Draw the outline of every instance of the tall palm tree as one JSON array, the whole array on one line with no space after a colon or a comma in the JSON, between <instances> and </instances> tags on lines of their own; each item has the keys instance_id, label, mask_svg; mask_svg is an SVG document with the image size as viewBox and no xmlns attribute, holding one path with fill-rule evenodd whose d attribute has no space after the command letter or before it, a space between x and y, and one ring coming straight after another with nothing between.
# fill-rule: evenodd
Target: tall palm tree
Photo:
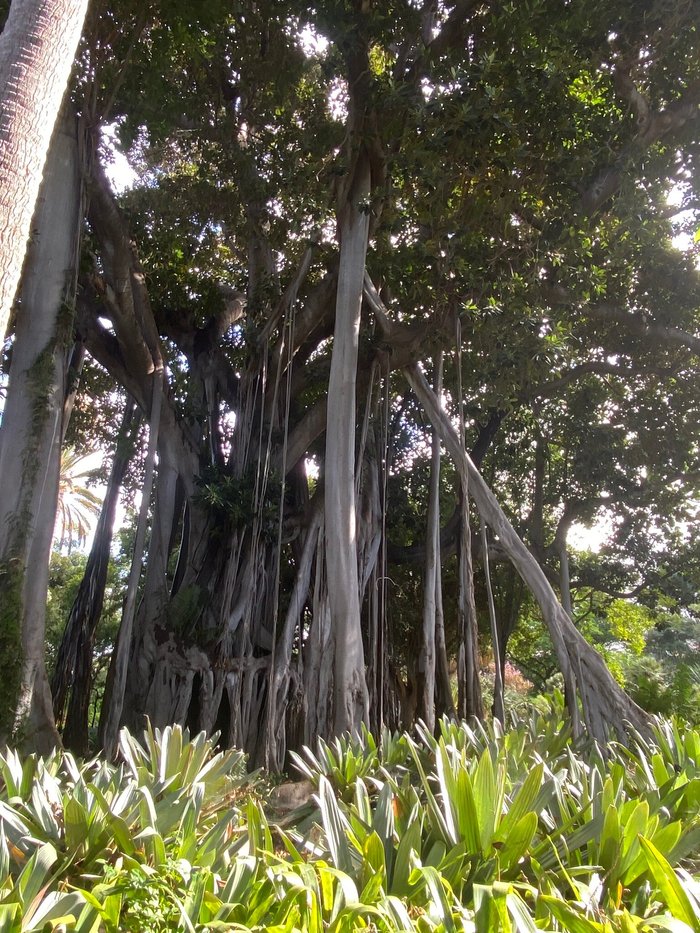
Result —
<instances>
[{"instance_id":1,"label":"tall palm tree","mask_svg":"<svg viewBox=\"0 0 700 933\"><path fill-rule=\"evenodd\" d=\"M89 465L92 456L81 456L73 448L64 448L61 453L58 500L54 533L54 541L61 549L66 548L69 554L75 545L83 545L91 531L102 505L102 500L96 493L79 481L95 476L95 469Z\"/></svg>"}]
</instances>

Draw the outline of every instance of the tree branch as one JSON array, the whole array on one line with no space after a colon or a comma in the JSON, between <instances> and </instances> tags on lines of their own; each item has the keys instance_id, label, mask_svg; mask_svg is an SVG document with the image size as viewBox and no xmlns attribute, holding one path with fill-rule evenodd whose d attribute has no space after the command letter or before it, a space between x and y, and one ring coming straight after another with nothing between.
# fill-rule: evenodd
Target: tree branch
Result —
<instances>
[{"instance_id":1,"label":"tree branch","mask_svg":"<svg viewBox=\"0 0 700 933\"><path fill-rule=\"evenodd\" d=\"M630 100L634 99L638 117L642 119L637 136L620 154L613 165L603 168L583 193L581 203L583 211L586 215L591 216L598 212L619 189L624 176L626 163L658 141L677 132L689 121L697 118L700 111L700 80L693 81L679 99L658 111L652 112L644 108L643 99L633 86L631 80L625 80L624 72L620 72L616 77L616 85Z\"/></svg>"},{"instance_id":2,"label":"tree branch","mask_svg":"<svg viewBox=\"0 0 700 933\"><path fill-rule=\"evenodd\" d=\"M646 338L669 345L683 347L696 355L700 355L700 337L684 330L655 322L646 311L630 312L608 303L591 304L587 303L582 305L582 311L591 317L623 324L631 332ZM550 307L576 305L575 297L566 289L556 286L543 288L543 297Z\"/></svg>"},{"instance_id":3,"label":"tree branch","mask_svg":"<svg viewBox=\"0 0 700 933\"><path fill-rule=\"evenodd\" d=\"M426 47L430 57L440 56L450 49L464 43L467 35L468 19L483 4L483 0L457 0L453 9L447 18L439 32Z\"/></svg>"},{"instance_id":4,"label":"tree branch","mask_svg":"<svg viewBox=\"0 0 700 933\"><path fill-rule=\"evenodd\" d=\"M651 116L651 109L648 101L638 89L631 78L629 66L622 63L615 68L614 77L614 86L619 95L630 104L637 116L637 123L640 135L644 133L648 126Z\"/></svg>"},{"instance_id":5,"label":"tree branch","mask_svg":"<svg viewBox=\"0 0 700 933\"><path fill-rule=\"evenodd\" d=\"M686 331L651 321L645 315L637 313L631 313L608 304L600 304L585 307L585 313L602 320L614 321L622 324L629 330L638 335L673 346L679 346L689 350L695 355L700 355L700 338Z\"/></svg>"},{"instance_id":6,"label":"tree branch","mask_svg":"<svg viewBox=\"0 0 700 933\"><path fill-rule=\"evenodd\" d=\"M124 357L148 374L163 367L159 336L151 310L144 276L125 222L112 194L107 177L98 162L93 169L88 218L100 244L104 275L94 277L94 284L106 301Z\"/></svg>"}]
</instances>

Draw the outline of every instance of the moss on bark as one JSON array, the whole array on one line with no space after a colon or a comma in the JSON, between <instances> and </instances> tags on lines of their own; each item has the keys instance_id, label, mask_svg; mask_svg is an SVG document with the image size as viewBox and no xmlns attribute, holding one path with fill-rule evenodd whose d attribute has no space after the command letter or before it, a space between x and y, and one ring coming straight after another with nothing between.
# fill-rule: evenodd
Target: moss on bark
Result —
<instances>
[{"instance_id":1,"label":"moss on bark","mask_svg":"<svg viewBox=\"0 0 700 933\"><path fill-rule=\"evenodd\" d=\"M19 558L11 558L0 565L0 669L2 673L0 680L0 738L4 742L15 738L16 725L15 718L19 699L22 673L22 646L21 637L22 589L25 570Z\"/></svg>"}]
</instances>

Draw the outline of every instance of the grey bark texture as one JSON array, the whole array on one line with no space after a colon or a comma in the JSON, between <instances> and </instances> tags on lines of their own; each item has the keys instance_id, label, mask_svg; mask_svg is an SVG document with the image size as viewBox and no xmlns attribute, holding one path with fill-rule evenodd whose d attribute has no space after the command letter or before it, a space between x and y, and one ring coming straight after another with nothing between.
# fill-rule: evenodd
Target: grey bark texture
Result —
<instances>
[{"instance_id":1,"label":"grey bark texture","mask_svg":"<svg viewBox=\"0 0 700 933\"><path fill-rule=\"evenodd\" d=\"M88 719L92 670L92 660L94 636L103 607L114 522L123 479L133 452L133 422L138 427L141 419L134 419L135 403L128 399L117 443L110 477L85 570L60 643L51 684L54 712L59 725L65 718L62 735L65 746L80 755L86 755L88 750Z\"/></svg>"},{"instance_id":2,"label":"grey bark texture","mask_svg":"<svg viewBox=\"0 0 700 933\"><path fill-rule=\"evenodd\" d=\"M13 664L21 663L17 695L7 701L15 717L9 731L22 738L27 747L45 754L58 743L44 659L44 641L49 559L57 504L60 452L69 360L73 343L72 332L79 236L83 210L76 122L67 118L54 134L35 222L36 233L29 252L21 294L22 312L18 319L6 402L0 434L0 474L3 478L3 494L0 504L0 601L3 605L2 644L4 675L11 680ZM11 664L8 638L12 627L18 625L22 636Z\"/></svg>"},{"instance_id":3,"label":"grey bark texture","mask_svg":"<svg viewBox=\"0 0 700 933\"><path fill-rule=\"evenodd\" d=\"M0 340L4 337L20 277L33 215L52 134L61 106L83 26L89 0L13 0L5 27L0 37L0 258Z\"/></svg>"},{"instance_id":4,"label":"grey bark texture","mask_svg":"<svg viewBox=\"0 0 700 933\"><path fill-rule=\"evenodd\" d=\"M342 216L340 225L341 241L333 350L328 392L325 469L326 492L325 523L328 594L334 643L334 732L356 729L368 719L368 694L366 685L360 619L355 488L356 383L362 296L370 216L364 207L370 191L370 168L367 158L361 158L356 170L357 175Z\"/></svg>"},{"instance_id":5,"label":"grey bark texture","mask_svg":"<svg viewBox=\"0 0 700 933\"><path fill-rule=\"evenodd\" d=\"M145 473L132 562L122 620L109 671L99 728L100 740L104 752L109 756L113 755L116 748L124 701L136 605L137 591L142 568L148 517L154 474L162 405L163 390L162 386L163 374L162 369L153 372L151 412L149 428L149 445L145 468Z\"/></svg>"},{"instance_id":6,"label":"grey bark texture","mask_svg":"<svg viewBox=\"0 0 700 933\"><path fill-rule=\"evenodd\" d=\"M580 696L584 716L590 737L605 744L613 731L625 740L627 722L646 735L649 730L649 718L624 692L615 681L602 658L584 639L560 604L542 569L515 531L492 493L465 451L453 426L417 365L413 364L405 370L406 377L433 424L439 431L443 441L461 475L468 478L470 494L476 504L482 519L491 529L537 601L551 637L557 660L567 686L567 697L575 734L580 733L580 727L576 693Z\"/></svg>"},{"instance_id":7,"label":"grey bark texture","mask_svg":"<svg viewBox=\"0 0 700 933\"><path fill-rule=\"evenodd\" d=\"M433 427L431 443L432 447L426 537L426 554L423 581L423 603L421 645L417 670L418 692L418 714L432 733L435 727L436 656L437 603L438 599L437 589L440 579L438 568L440 557L439 537L440 525L440 488L441 444L438 431ZM435 392L439 398L442 390L442 351L435 362Z\"/></svg>"}]
</instances>

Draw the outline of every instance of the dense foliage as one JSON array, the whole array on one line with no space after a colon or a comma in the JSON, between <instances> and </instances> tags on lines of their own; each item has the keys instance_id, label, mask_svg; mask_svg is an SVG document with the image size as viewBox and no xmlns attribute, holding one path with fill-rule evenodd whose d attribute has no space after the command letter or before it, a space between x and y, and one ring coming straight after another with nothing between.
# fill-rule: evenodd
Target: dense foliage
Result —
<instances>
[{"instance_id":1,"label":"dense foliage","mask_svg":"<svg viewBox=\"0 0 700 933\"><path fill-rule=\"evenodd\" d=\"M633 752L616 746L605 759L596 748L574 749L557 697L503 731L443 722L437 739L420 728L416 735L384 733L378 743L367 734L305 750L296 763L306 779L296 809L284 808L286 784L271 792L259 774L246 775L244 757L236 751L217 752L203 734L193 739L177 727L145 734L143 745L123 731L118 766L95 761L82 764L66 753L22 760L11 750L2 756L0 807L0 929L102 931L329 930L509 931L570 930L592 933L700 929L700 888L692 876L700 837L700 733L665 720L656 724L652 743L637 739Z\"/></svg>"},{"instance_id":2,"label":"dense foliage","mask_svg":"<svg viewBox=\"0 0 700 933\"><path fill-rule=\"evenodd\" d=\"M227 2L93 0L76 63L70 98L47 161L45 189L6 352L7 383L0 447L0 659L6 670L0 734L47 751L60 740L82 754L94 737L110 754L122 726L178 724L211 733L279 771L290 751L364 724L376 735L423 720L431 732L441 714L485 717L479 668L494 669L493 712L500 719L509 658L538 689L560 676L577 741L585 731L600 742L649 728L644 709L697 716L698 700L692 654L697 617L698 385L698 26L699 0L528 0L527 4L465 0L355 0ZM52 600L50 629L66 621L60 643L47 654L45 634L51 534L58 509L64 540L81 540L91 494L70 511L58 448L81 454L98 446L113 460L94 544L70 611ZM138 509L117 631L108 566L121 491ZM576 550L575 528L607 521L606 541L598 556ZM117 194L108 180L114 149L125 151L137 177Z\"/></svg>"}]
</instances>

